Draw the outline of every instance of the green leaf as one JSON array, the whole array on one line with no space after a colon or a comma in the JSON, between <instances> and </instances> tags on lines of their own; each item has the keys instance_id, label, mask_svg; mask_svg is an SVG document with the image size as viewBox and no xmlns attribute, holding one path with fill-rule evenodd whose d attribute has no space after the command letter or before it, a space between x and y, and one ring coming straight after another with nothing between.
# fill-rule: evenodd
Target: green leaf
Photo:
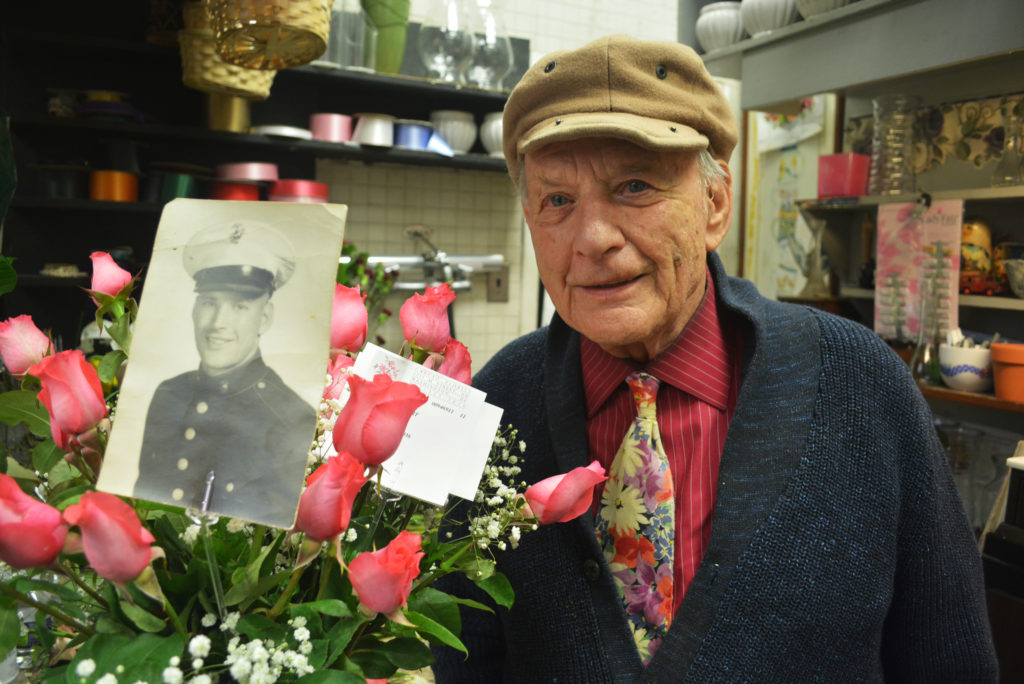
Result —
<instances>
[{"instance_id":1,"label":"green leaf","mask_svg":"<svg viewBox=\"0 0 1024 684\"><path fill-rule=\"evenodd\" d=\"M63 459L64 453L55 443L52 439L48 439L34 446L32 453L32 463L35 470L45 476L55 465Z\"/></svg>"},{"instance_id":2,"label":"green leaf","mask_svg":"<svg viewBox=\"0 0 1024 684\"><path fill-rule=\"evenodd\" d=\"M121 350L113 350L103 356L101 361L97 370L101 382L106 383L112 382L116 375L122 363L127 359L127 355Z\"/></svg>"},{"instance_id":3,"label":"green leaf","mask_svg":"<svg viewBox=\"0 0 1024 684\"><path fill-rule=\"evenodd\" d=\"M434 662L434 658L427 644L417 638L400 637L381 643L378 649L386 656L390 662L400 669L410 670L417 670Z\"/></svg>"},{"instance_id":4,"label":"green leaf","mask_svg":"<svg viewBox=\"0 0 1024 684\"><path fill-rule=\"evenodd\" d=\"M271 639L276 643L285 641L290 631L284 626L276 623L270 619L261 615L250 614L242 616L236 627L238 633L252 638Z\"/></svg>"},{"instance_id":5,"label":"green leaf","mask_svg":"<svg viewBox=\"0 0 1024 684\"><path fill-rule=\"evenodd\" d=\"M327 635L329 643L329 650L326 662L328 666L332 665L342 654L344 650L349 644L353 635L360 625L367 621L365 617L359 616L352 618L343 619L331 628Z\"/></svg>"},{"instance_id":6,"label":"green leaf","mask_svg":"<svg viewBox=\"0 0 1024 684\"><path fill-rule=\"evenodd\" d=\"M92 659L96 664L94 677L98 678L108 673L115 673L119 681L130 682L135 681L162 682L162 672L173 656L182 656L185 641L178 633L165 637L149 634L143 634L131 636L120 635L98 634L88 639L79 649L66 671L65 681L69 684L80 684L75 672L78 663L86 659ZM123 672L116 672L119 665L124 667Z\"/></svg>"},{"instance_id":7,"label":"green leaf","mask_svg":"<svg viewBox=\"0 0 1024 684\"><path fill-rule=\"evenodd\" d=\"M506 608L511 608L514 601L514 591L508 580L503 574L496 572L495 574L484 580L475 583L488 594L497 604Z\"/></svg>"},{"instance_id":8,"label":"green leaf","mask_svg":"<svg viewBox=\"0 0 1024 684\"><path fill-rule=\"evenodd\" d=\"M25 423L26 427L36 436L45 438L51 436L49 415L45 407L39 402L35 393L27 390L15 390L0 394L0 421L10 426L14 426L20 423Z\"/></svg>"},{"instance_id":9,"label":"green leaf","mask_svg":"<svg viewBox=\"0 0 1024 684\"><path fill-rule=\"evenodd\" d=\"M13 258L0 255L0 295L8 293L14 290L17 283L17 275L13 266Z\"/></svg>"},{"instance_id":10,"label":"green leaf","mask_svg":"<svg viewBox=\"0 0 1024 684\"><path fill-rule=\"evenodd\" d=\"M307 684L365 684L367 679L354 673L338 670L321 670L302 677L298 681Z\"/></svg>"},{"instance_id":11,"label":"green leaf","mask_svg":"<svg viewBox=\"0 0 1024 684\"><path fill-rule=\"evenodd\" d=\"M321 614L333 617L350 617L353 615L351 611L345 603L339 600L333 599L325 599L316 601L299 604L295 604L292 608L309 608Z\"/></svg>"},{"instance_id":12,"label":"green leaf","mask_svg":"<svg viewBox=\"0 0 1024 684\"><path fill-rule=\"evenodd\" d=\"M492 613L494 613L493 609L489 606L471 599L452 597L457 604L464 605L468 607Z\"/></svg>"},{"instance_id":13,"label":"green leaf","mask_svg":"<svg viewBox=\"0 0 1024 684\"><path fill-rule=\"evenodd\" d=\"M17 609L17 600L12 597L0 597L0 660L4 659L16 645L20 635L21 621Z\"/></svg>"},{"instance_id":14,"label":"green leaf","mask_svg":"<svg viewBox=\"0 0 1024 684\"><path fill-rule=\"evenodd\" d=\"M274 545L269 545L261 551L257 558L246 566L235 571L232 575L232 585L225 594L225 601L227 605L236 605L252 597L260 596L259 589L260 569L267 555Z\"/></svg>"},{"instance_id":15,"label":"green leaf","mask_svg":"<svg viewBox=\"0 0 1024 684\"><path fill-rule=\"evenodd\" d=\"M130 316L121 316L113 324L106 327L107 331L111 337L122 349L129 350L131 345L132 333L130 327Z\"/></svg>"},{"instance_id":16,"label":"green leaf","mask_svg":"<svg viewBox=\"0 0 1024 684\"><path fill-rule=\"evenodd\" d=\"M378 648L367 650L362 650L349 655L349 659L359 667L362 671L364 676L368 679L380 678L381 679L388 678L398 670Z\"/></svg>"},{"instance_id":17,"label":"green leaf","mask_svg":"<svg viewBox=\"0 0 1024 684\"><path fill-rule=\"evenodd\" d=\"M431 587L425 587L410 596L408 604L410 609L426 616L437 622L453 633L457 634L461 633L461 618L458 605L452 596Z\"/></svg>"},{"instance_id":18,"label":"green leaf","mask_svg":"<svg viewBox=\"0 0 1024 684\"><path fill-rule=\"evenodd\" d=\"M496 567L494 560L480 558L470 559L458 565L467 577L475 582L479 582L489 578L494 574Z\"/></svg>"},{"instance_id":19,"label":"green leaf","mask_svg":"<svg viewBox=\"0 0 1024 684\"><path fill-rule=\"evenodd\" d=\"M450 631L438 623L424 615L411 611L406 611L406 616L416 627L416 631L422 636L435 638L442 643L457 649L464 653L468 656L468 650L458 637Z\"/></svg>"},{"instance_id":20,"label":"green leaf","mask_svg":"<svg viewBox=\"0 0 1024 684\"><path fill-rule=\"evenodd\" d=\"M166 625L166 621L152 614L135 604L122 600L120 604L122 610L137 627L145 632L157 633L163 630Z\"/></svg>"},{"instance_id":21,"label":"green leaf","mask_svg":"<svg viewBox=\"0 0 1024 684\"><path fill-rule=\"evenodd\" d=\"M19 592L23 594L27 594L31 592L41 592L55 595L64 601L73 603L82 601L84 596L75 589L65 584L48 581L36 578L26 577L21 577L16 579L13 583L14 588ZM43 603L49 603L49 597L40 599Z\"/></svg>"}]
</instances>

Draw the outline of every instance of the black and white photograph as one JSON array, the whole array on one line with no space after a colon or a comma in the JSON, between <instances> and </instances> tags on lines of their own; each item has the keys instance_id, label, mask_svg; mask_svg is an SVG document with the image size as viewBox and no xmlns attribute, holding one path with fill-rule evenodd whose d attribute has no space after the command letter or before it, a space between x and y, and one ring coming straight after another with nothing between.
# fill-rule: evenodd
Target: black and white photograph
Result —
<instances>
[{"instance_id":1,"label":"black and white photograph","mask_svg":"<svg viewBox=\"0 0 1024 684\"><path fill-rule=\"evenodd\" d=\"M342 205L178 199L167 205L161 218L151 261L147 271L125 379L98 488L111 492L287 529L294 521L328 361L331 303L347 208Z\"/></svg>"}]
</instances>

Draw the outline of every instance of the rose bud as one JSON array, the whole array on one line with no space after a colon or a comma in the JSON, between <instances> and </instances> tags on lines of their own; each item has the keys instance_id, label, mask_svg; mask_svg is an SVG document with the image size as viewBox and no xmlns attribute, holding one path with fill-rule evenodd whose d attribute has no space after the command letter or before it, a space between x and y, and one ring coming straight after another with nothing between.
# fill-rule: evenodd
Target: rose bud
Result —
<instances>
[{"instance_id":1,"label":"rose bud","mask_svg":"<svg viewBox=\"0 0 1024 684\"><path fill-rule=\"evenodd\" d=\"M594 486L607 480L604 468L595 460L585 467L578 467L566 473L553 476L540 481L528 488L524 495L533 513L542 525L573 520L588 510L591 506Z\"/></svg>"},{"instance_id":2,"label":"rose bud","mask_svg":"<svg viewBox=\"0 0 1024 684\"><path fill-rule=\"evenodd\" d=\"M22 569L49 565L62 549L67 533L67 527L59 510L23 492L13 478L5 474L0 474L0 560L15 568Z\"/></svg>"},{"instance_id":3,"label":"rose bud","mask_svg":"<svg viewBox=\"0 0 1024 684\"><path fill-rule=\"evenodd\" d=\"M350 581L361 603L367 608L378 613L391 614L406 603L414 580L420 573L419 562L423 555L420 535L403 530L383 549L373 552L364 552L355 557L349 565Z\"/></svg>"},{"instance_id":4,"label":"rose bud","mask_svg":"<svg viewBox=\"0 0 1024 684\"><path fill-rule=\"evenodd\" d=\"M53 344L47 335L38 329L30 316L23 314L0 322L0 357L8 371L15 376L22 376L33 365L39 362L44 356L53 352Z\"/></svg>"},{"instance_id":5,"label":"rose bud","mask_svg":"<svg viewBox=\"0 0 1024 684\"><path fill-rule=\"evenodd\" d=\"M365 297L361 295L358 287L351 288L341 284L336 284L335 288L332 311L330 345L332 349L341 349L351 352L358 352L363 346L366 340L368 329L368 314L364 301Z\"/></svg>"},{"instance_id":6,"label":"rose bud","mask_svg":"<svg viewBox=\"0 0 1024 684\"><path fill-rule=\"evenodd\" d=\"M151 561L152 551L150 546L155 540L152 534L142 526L133 508L116 496L105 492L87 491L82 496L79 502L67 507L64 512L64 518L69 524L79 526L85 555L91 566L101 577L113 582L128 582L138 577Z\"/></svg>"},{"instance_id":7,"label":"rose bud","mask_svg":"<svg viewBox=\"0 0 1024 684\"><path fill-rule=\"evenodd\" d=\"M405 340L419 348L438 353L443 352L450 336L450 327L447 308L455 300L456 296L447 283L434 287L427 287L423 294L416 293L407 299L400 309L399 316Z\"/></svg>"},{"instance_id":8,"label":"rose bud","mask_svg":"<svg viewBox=\"0 0 1024 684\"><path fill-rule=\"evenodd\" d=\"M303 532L312 539L323 540L335 537L348 527L352 511L352 506L357 494L367 479L364 466L345 451L329 458L327 462L316 469L307 479L307 486L301 495L294 530Z\"/></svg>"},{"instance_id":9,"label":"rose bud","mask_svg":"<svg viewBox=\"0 0 1024 684\"><path fill-rule=\"evenodd\" d=\"M428 397L412 384L395 381L385 374L377 374L371 382L353 373L349 378L350 396L338 415L333 431L333 444L336 452L348 451L360 462L367 466L378 466L393 455L402 440L407 425L415 410L427 401Z\"/></svg>"},{"instance_id":10,"label":"rose bud","mask_svg":"<svg viewBox=\"0 0 1024 684\"><path fill-rule=\"evenodd\" d=\"M444 359L437 371L441 374L459 381L465 384L471 384L471 357L468 348L463 344L451 337L445 348Z\"/></svg>"},{"instance_id":11,"label":"rose bud","mask_svg":"<svg viewBox=\"0 0 1024 684\"><path fill-rule=\"evenodd\" d=\"M93 271L91 282L91 289L115 297L132 279L132 275L126 270L120 267L107 252L96 251L90 255Z\"/></svg>"},{"instance_id":12,"label":"rose bud","mask_svg":"<svg viewBox=\"0 0 1024 684\"><path fill-rule=\"evenodd\" d=\"M68 350L46 357L28 370L30 374L40 379L42 388L37 396L50 413L52 438L61 448L67 451L73 438L97 425L108 413L100 381L95 367L86 361L83 352L79 350Z\"/></svg>"}]
</instances>

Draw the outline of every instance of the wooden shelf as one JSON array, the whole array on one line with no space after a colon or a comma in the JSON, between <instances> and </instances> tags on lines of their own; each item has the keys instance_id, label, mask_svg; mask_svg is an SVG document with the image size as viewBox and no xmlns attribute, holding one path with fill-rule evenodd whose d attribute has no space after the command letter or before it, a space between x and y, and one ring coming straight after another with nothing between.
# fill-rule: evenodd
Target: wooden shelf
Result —
<instances>
[{"instance_id":1,"label":"wooden shelf","mask_svg":"<svg viewBox=\"0 0 1024 684\"><path fill-rule=\"evenodd\" d=\"M15 196L11 201L11 208L51 211L102 212L136 213L145 214L159 214L165 206L161 203L141 202L122 202L59 198L27 197Z\"/></svg>"},{"instance_id":2,"label":"wooden shelf","mask_svg":"<svg viewBox=\"0 0 1024 684\"><path fill-rule=\"evenodd\" d=\"M799 199L794 202L799 208L815 211L847 211L865 208L872 208L882 204L915 202L927 196L932 200L962 199L966 201L992 201L1024 199L1024 185L1004 187L969 188L929 191L923 190L913 193L894 195L868 195L856 197L842 197L818 199Z\"/></svg>"},{"instance_id":3,"label":"wooden shelf","mask_svg":"<svg viewBox=\"0 0 1024 684\"><path fill-rule=\"evenodd\" d=\"M959 294L959 306L989 309L1024 311L1024 299L1008 296L992 296ZM850 299L868 299L873 300L876 292L872 289L845 286L840 289L840 297Z\"/></svg>"},{"instance_id":4,"label":"wooden shelf","mask_svg":"<svg viewBox=\"0 0 1024 684\"><path fill-rule=\"evenodd\" d=\"M978 406L985 408L1011 412L1024 413L1024 403L1006 401L998 399L994 395L962 391L920 383L917 383L923 397Z\"/></svg>"}]
</instances>

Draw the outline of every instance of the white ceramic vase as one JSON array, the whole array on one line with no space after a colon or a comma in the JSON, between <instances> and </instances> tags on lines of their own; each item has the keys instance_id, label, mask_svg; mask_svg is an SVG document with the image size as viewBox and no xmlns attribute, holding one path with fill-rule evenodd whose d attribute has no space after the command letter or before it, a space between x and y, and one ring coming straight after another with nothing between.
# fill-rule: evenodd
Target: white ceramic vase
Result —
<instances>
[{"instance_id":1,"label":"white ceramic vase","mask_svg":"<svg viewBox=\"0 0 1024 684\"><path fill-rule=\"evenodd\" d=\"M715 2L705 6L701 9L695 25L695 31L698 41L706 53L728 46L741 40L744 34L744 26L742 20L739 1L729 1L727 2Z\"/></svg>"},{"instance_id":2,"label":"white ceramic vase","mask_svg":"<svg viewBox=\"0 0 1024 684\"><path fill-rule=\"evenodd\" d=\"M475 141L477 134L477 127L472 113L467 111L447 110L436 110L431 113L430 120L438 134L445 140L455 153L464 154L468 152Z\"/></svg>"},{"instance_id":3,"label":"white ceramic vase","mask_svg":"<svg viewBox=\"0 0 1024 684\"><path fill-rule=\"evenodd\" d=\"M494 157L504 157L502 145L502 131L503 129L502 112L493 112L486 115L485 116L479 130L480 138L482 143L489 154Z\"/></svg>"},{"instance_id":4,"label":"white ceramic vase","mask_svg":"<svg viewBox=\"0 0 1024 684\"><path fill-rule=\"evenodd\" d=\"M755 38L781 28L795 21L798 17L798 11L796 5L796 0L741 0L741 13L743 24L749 34Z\"/></svg>"},{"instance_id":5,"label":"white ceramic vase","mask_svg":"<svg viewBox=\"0 0 1024 684\"><path fill-rule=\"evenodd\" d=\"M796 4L799 14L806 19L847 5L852 0L796 0Z\"/></svg>"}]
</instances>

